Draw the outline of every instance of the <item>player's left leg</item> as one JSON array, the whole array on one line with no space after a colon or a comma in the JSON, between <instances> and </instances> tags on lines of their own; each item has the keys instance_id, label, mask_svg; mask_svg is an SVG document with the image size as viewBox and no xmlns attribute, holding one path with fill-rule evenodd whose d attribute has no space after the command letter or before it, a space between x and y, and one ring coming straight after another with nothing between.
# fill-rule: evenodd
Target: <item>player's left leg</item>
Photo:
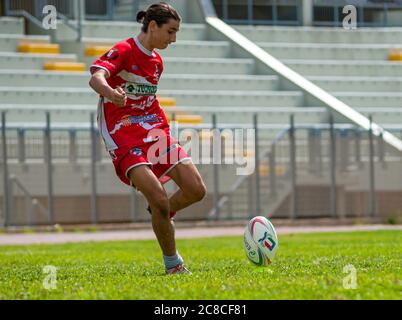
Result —
<instances>
[{"instance_id":1,"label":"player's left leg","mask_svg":"<svg viewBox=\"0 0 402 320\"><path fill-rule=\"evenodd\" d=\"M198 171L195 165L190 161L186 161L176 165L173 169L168 172L168 174L175 182L178 186L180 188L169 197L169 206L171 212L175 212L182 209L187 207L203 199L206 193L206 187L201 176Z\"/></svg>"}]
</instances>

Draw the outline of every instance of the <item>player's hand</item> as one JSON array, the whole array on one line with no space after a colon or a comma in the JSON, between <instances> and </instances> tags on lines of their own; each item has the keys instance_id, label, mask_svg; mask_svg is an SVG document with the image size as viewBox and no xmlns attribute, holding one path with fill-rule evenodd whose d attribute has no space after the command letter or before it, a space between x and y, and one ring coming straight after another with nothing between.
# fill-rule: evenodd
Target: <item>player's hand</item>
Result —
<instances>
[{"instance_id":1,"label":"player's hand","mask_svg":"<svg viewBox=\"0 0 402 320\"><path fill-rule=\"evenodd\" d=\"M125 106L127 99L127 98L126 94L122 88L118 86L117 88L113 90L112 96L111 99L112 101L116 106L123 107Z\"/></svg>"}]
</instances>

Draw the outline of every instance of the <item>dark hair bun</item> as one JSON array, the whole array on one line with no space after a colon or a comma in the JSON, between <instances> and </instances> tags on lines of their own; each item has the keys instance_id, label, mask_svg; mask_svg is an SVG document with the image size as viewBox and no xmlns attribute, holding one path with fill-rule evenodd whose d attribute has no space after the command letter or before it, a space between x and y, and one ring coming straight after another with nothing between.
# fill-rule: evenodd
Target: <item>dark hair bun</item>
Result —
<instances>
[{"instance_id":1,"label":"dark hair bun","mask_svg":"<svg viewBox=\"0 0 402 320\"><path fill-rule=\"evenodd\" d=\"M137 22L142 23L146 15L146 12L142 10L138 12L137 15L136 20Z\"/></svg>"}]
</instances>

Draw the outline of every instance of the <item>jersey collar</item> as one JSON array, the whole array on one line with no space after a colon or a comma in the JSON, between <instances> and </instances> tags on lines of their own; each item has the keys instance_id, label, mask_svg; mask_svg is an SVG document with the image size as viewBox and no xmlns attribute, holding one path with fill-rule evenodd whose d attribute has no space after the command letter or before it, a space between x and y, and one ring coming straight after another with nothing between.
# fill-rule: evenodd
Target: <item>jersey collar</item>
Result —
<instances>
[{"instance_id":1,"label":"jersey collar","mask_svg":"<svg viewBox=\"0 0 402 320\"><path fill-rule=\"evenodd\" d=\"M134 41L139 49L145 54L149 56L152 56L152 52L144 47L140 42L141 41L139 41L137 36L133 37Z\"/></svg>"}]
</instances>

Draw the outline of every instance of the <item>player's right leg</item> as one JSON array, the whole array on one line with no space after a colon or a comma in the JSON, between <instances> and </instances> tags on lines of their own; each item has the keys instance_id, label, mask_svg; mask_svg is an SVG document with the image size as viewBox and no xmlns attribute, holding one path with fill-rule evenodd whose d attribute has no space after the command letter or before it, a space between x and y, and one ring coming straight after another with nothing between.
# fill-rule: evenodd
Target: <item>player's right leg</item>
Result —
<instances>
[{"instance_id":1,"label":"player's right leg","mask_svg":"<svg viewBox=\"0 0 402 320\"><path fill-rule=\"evenodd\" d=\"M148 165L140 165L129 170L127 175L132 183L145 197L149 204L152 211L152 226L163 253L166 271L168 273L189 273L188 270L183 267L183 261L176 249L175 241L174 228L169 216L169 200L165 190L160 182Z\"/></svg>"}]
</instances>

